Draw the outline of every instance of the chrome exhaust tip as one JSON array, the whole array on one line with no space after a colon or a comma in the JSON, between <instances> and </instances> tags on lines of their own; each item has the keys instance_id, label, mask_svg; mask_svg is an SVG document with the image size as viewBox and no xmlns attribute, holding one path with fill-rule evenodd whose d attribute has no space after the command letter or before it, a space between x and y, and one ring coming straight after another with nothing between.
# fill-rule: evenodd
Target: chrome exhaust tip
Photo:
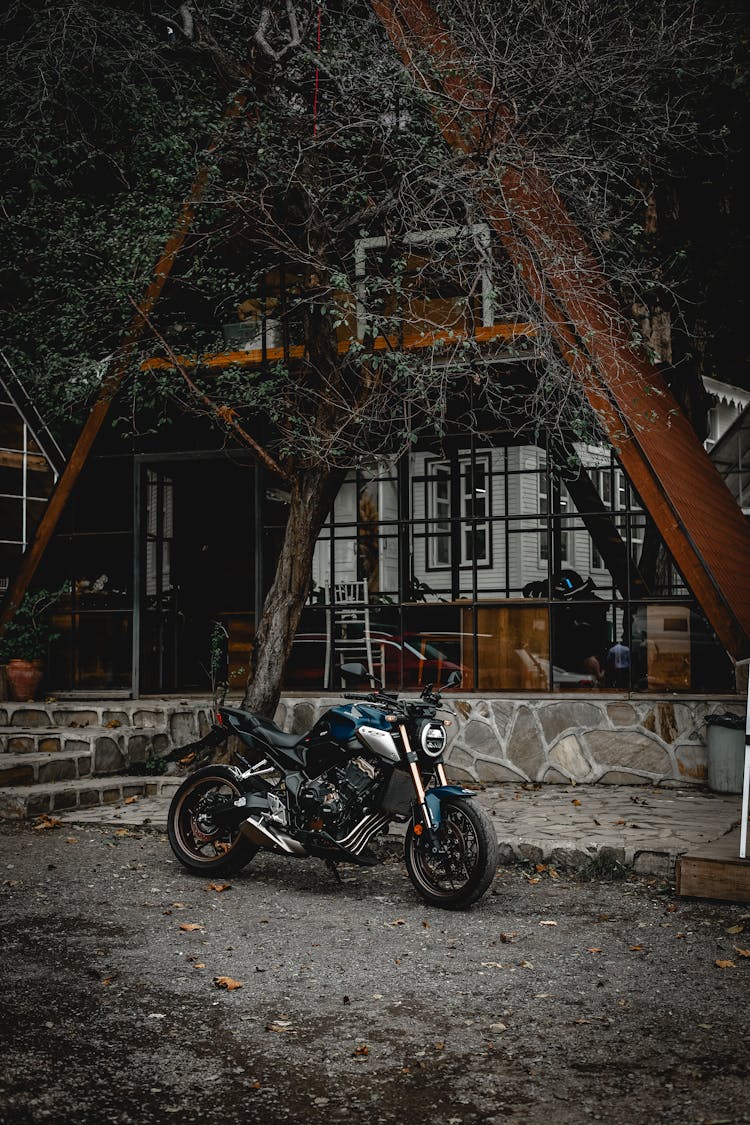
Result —
<instances>
[{"instance_id":1,"label":"chrome exhaust tip","mask_svg":"<svg viewBox=\"0 0 750 1125\"><path fill-rule=\"evenodd\" d=\"M243 835L253 843L263 848L277 850L285 854L300 857L306 857L310 853L297 841L273 827L263 820L252 816L242 822L240 829Z\"/></svg>"}]
</instances>

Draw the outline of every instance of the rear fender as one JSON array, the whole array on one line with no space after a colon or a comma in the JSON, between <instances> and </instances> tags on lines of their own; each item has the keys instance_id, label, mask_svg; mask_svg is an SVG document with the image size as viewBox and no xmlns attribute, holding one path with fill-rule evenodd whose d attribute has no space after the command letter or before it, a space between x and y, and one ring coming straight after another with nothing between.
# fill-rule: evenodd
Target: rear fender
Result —
<instances>
[{"instance_id":1,"label":"rear fender","mask_svg":"<svg viewBox=\"0 0 750 1125\"><path fill-rule=\"evenodd\" d=\"M475 796L474 792L456 785L445 785L431 788L426 791L425 798L435 829L439 828L442 818L441 804L443 800L449 797L467 797L471 798Z\"/></svg>"}]
</instances>

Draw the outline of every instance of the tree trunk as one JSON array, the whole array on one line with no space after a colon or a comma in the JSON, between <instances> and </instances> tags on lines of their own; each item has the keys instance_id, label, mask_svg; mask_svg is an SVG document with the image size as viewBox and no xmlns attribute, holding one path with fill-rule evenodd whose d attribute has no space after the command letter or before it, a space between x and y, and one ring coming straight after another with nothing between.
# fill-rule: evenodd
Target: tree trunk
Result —
<instances>
[{"instance_id":1,"label":"tree trunk","mask_svg":"<svg viewBox=\"0 0 750 1125\"><path fill-rule=\"evenodd\" d=\"M317 538L345 476L345 470L321 466L302 471L292 483L288 519L273 584L266 598L254 642L250 676L243 703L247 709L271 718L277 708L286 665L310 586L312 558Z\"/></svg>"}]
</instances>

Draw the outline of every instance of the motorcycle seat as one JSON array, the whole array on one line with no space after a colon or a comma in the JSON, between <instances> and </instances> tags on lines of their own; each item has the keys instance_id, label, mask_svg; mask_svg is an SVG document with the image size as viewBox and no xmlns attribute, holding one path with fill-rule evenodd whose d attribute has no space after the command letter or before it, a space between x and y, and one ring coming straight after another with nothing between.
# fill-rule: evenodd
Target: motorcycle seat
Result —
<instances>
[{"instance_id":1,"label":"motorcycle seat","mask_svg":"<svg viewBox=\"0 0 750 1125\"><path fill-rule=\"evenodd\" d=\"M223 708L222 710L231 718L238 729L251 734L256 733L272 745L281 749L291 749L297 746L303 736L296 734L288 734L284 732L270 720L258 715L233 708Z\"/></svg>"}]
</instances>

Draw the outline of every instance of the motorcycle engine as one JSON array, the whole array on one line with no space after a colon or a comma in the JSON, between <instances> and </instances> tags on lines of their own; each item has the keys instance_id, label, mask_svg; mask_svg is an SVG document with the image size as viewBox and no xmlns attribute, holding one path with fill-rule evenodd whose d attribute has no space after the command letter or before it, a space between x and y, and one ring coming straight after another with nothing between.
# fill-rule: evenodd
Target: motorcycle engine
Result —
<instances>
[{"instance_id":1,"label":"motorcycle engine","mask_svg":"<svg viewBox=\"0 0 750 1125\"><path fill-rule=\"evenodd\" d=\"M344 766L331 768L317 778L304 784L298 792L298 805L304 827L316 830L323 830L334 836L340 835L341 829L348 827L350 818L354 823L363 816L369 795L377 790L382 780L380 767L362 757L349 760Z\"/></svg>"}]
</instances>

